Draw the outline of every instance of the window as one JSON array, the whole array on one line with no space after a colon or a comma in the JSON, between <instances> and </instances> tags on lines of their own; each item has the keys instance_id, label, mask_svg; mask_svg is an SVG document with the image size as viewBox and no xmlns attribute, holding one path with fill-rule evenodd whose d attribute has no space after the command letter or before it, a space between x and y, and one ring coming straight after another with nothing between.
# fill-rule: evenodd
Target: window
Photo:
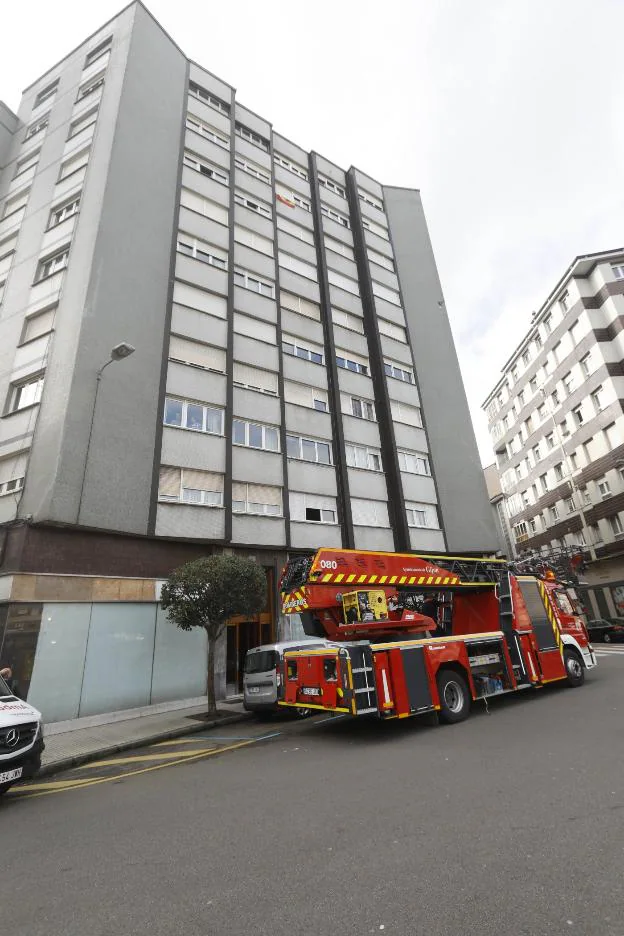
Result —
<instances>
[{"instance_id":1,"label":"window","mask_svg":"<svg viewBox=\"0 0 624 936\"><path fill-rule=\"evenodd\" d=\"M98 114L98 106L95 106L71 122L69 130L68 140L96 123Z\"/></svg>"},{"instance_id":2,"label":"window","mask_svg":"<svg viewBox=\"0 0 624 936\"><path fill-rule=\"evenodd\" d=\"M367 251L369 262L375 264L389 271L395 272L395 265L393 259L373 250L368 246Z\"/></svg>"},{"instance_id":3,"label":"window","mask_svg":"<svg viewBox=\"0 0 624 936\"><path fill-rule=\"evenodd\" d=\"M49 228L52 228L73 216L78 212L80 201L80 195L72 197L72 200L52 210L49 222Z\"/></svg>"},{"instance_id":4,"label":"window","mask_svg":"<svg viewBox=\"0 0 624 936\"><path fill-rule=\"evenodd\" d=\"M393 400L390 401L392 418L396 421L419 428L423 428L421 409L417 406L413 406Z\"/></svg>"},{"instance_id":5,"label":"window","mask_svg":"<svg viewBox=\"0 0 624 936\"><path fill-rule=\"evenodd\" d=\"M317 281L317 277L316 266L299 259L291 255L279 251L278 255L280 267L287 269L310 280Z\"/></svg>"},{"instance_id":6,"label":"window","mask_svg":"<svg viewBox=\"0 0 624 936\"><path fill-rule=\"evenodd\" d=\"M66 268L68 264L69 252L69 245L52 256L39 262L36 280L38 282Z\"/></svg>"},{"instance_id":7,"label":"window","mask_svg":"<svg viewBox=\"0 0 624 936\"><path fill-rule=\"evenodd\" d=\"M550 334L552 330L552 314L548 313L543 320L543 325L546 336Z\"/></svg>"},{"instance_id":8,"label":"window","mask_svg":"<svg viewBox=\"0 0 624 936\"><path fill-rule=\"evenodd\" d=\"M48 333L52 330L56 308L55 307L38 312L25 319L20 344L24 344L34 340Z\"/></svg>"},{"instance_id":9,"label":"window","mask_svg":"<svg viewBox=\"0 0 624 936\"><path fill-rule=\"evenodd\" d=\"M159 485L158 498L160 502L182 503L212 507L223 507L224 478L222 474L208 471L175 467L161 466L159 476Z\"/></svg>"},{"instance_id":10,"label":"window","mask_svg":"<svg viewBox=\"0 0 624 936\"><path fill-rule=\"evenodd\" d=\"M79 101L84 99L98 91L104 85L104 73L103 71L79 87L77 98L76 100Z\"/></svg>"},{"instance_id":11,"label":"window","mask_svg":"<svg viewBox=\"0 0 624 936\"><path fill-rule=\"evenodd\" d=\"M603 500L604 499L609 498L612 494L609 483L605 475L604 477L598 479L596 483L597 483L598 490Z\"/></svg>"},{"instance_id":12,"label":"window","mask_svg":"<svg viewBox=\"0 0 624 936\"><path fill-rule=\"evenodd\" d=\"M41 90L36 96L33 107L36 108L45 101L51 99L55 95L59 82L58 78Z\"/></svg>"},{"instance_id":13,"label":"window","mask_svg":"<svg viewBox=\"0 0 624 936\"><path fill-rule=\"evenodd\" d=\"M269 205L264 203L259 200L250 198L238 192L235 191L234 200L237 205L247 208L255 213L267 218L272 219L272 211Z\"/></svg>"},{"instance_id":14,"label":"window","mask_svg":"<svg viewBox=\"0 0 624 936\"><path fill-rule=\"evenodd\" d=\"M566 509L567 514L571 514L575 512L575 506L574 501L572 497L565 498L564 504Z\"/></svg>"},{"instance_id":15,"label":"window","mask_svg":"<svg viewBox=\"0 0 624 936\"><path fill-rule=\"evenodd\" d=\"M407 343L406 331L404 327L397 325L379 317L377 322L379 333L405 344Z\"/></svg>"},{"instance_id":16,"label":"window","mask_svg":"<svg viewBox=\"0 0 624 936\"><path fill-rule=\"evenodd\" d=\"M562 359L561 342L559 342L553 347L552 352L553 358L556 364L560 363Z\"/></svg>"},{"instance_id":17,"label":"window","mask_svg":"<svg viewBox=\"0 0 624 936\"><path fill-rule=\"evenodd\" d=\"M331 269L328 269L328 279L330 284L347 292L358 297L360 295L358 282Z\"/></svg>"},{"instance_id":18,"label":"window","mask_svg":"<svg viewBox=\"0 0 624 936\"><path fill-rule=\"evenodd\" d=\"M355 397L350 397L351 409L351 414L356 417L371 421L375 421L375 411L373 402L367 400L363 400Z\"/></svg>"},{"instance_id":19,"label":"window","mask_svg":"<svg viewBox=\"0 0 624 936\"><path fill-rule=\"evenodd\" d=\"M303 242L313 246L314 244L314 236L311 230L284 217L278 214L277 221L277 226L279 231L294 237ZM283 241L285 239L279 239Z\"/></svg>"},{"instance_id":20,"label":"window","mask_svg":"<svg viewBox=\"0 0 624 936\"><path fill-rule=\"evenodd\" d=\"M49 123L50 115L48 113L31 124L28 128L24 139L28 140L36 135L46 129Z\"/></svg>"},{"instance_id":21,"label":"window","mask_svg":"<svg viewBox=\"0 0 624 936\"><path fill-rule=\"evenodd\" d=\"M350 230L351 226L349 218L321 203L321 214L331 220Z\"/></svg>"},{"instance_id":22,"label":"window","mask_svg":"<svg viewBox=\"0 0 624 936\"><path fill-rule=\"evenodd\" d=\"M535 347L536 345L536 352L537 350L538 352L542 345L542 341L541 336L537 332L534 337Z\"/></svg>"},{"instance_id":23,"label":"window","mask_svg":"<svg viewBox=\"0 0 624 936\"><path fill-rule=\"evenodd\" d=\"M223 435L223 410L204 404L179 399L167 396L165 403L164 423L168 426L184 428L212 434Z\"/></svg>"},{"instance_id":24,"label":"window","mask_svg":"<svg viewBox=\"0 0 624 936\"><path fill-rule=\"evenodd\" d=\"M307 170L278 153L274 152L274 162L279 165L303 179L307 181L308 179L308 175Z\"/></svg>"},{"instance_id":25,"label":"window","mask_svg":"<svg viewBox=\"0 0 624 936\"><path fill-rule=\"evenodd\" d=\"M522 542L528 538L527 527L526 523L522 521L513 527L514 536L516 543Z\"/></svg>"},{"instance_id":26,"label":"window","mask_svg":"<svg viewBox=\"0 0 624 936\"><path fill-rule=\"evenodd\" d=\"M280 305L284 308L316 321L320 321L320 306L316 303L283 290L280 290Z\"/></svg>"},{"instance_id":27,"label":"window","mask_svg":"<svg viewBox=\"0 0 624 936\"><path fill-rule=\"evenodd\" d=\"M564 313L569 309L569 294L566 290L559 299L559 304L561 308Z\"/></svg>"},{"instance_id":28,"label":"window","mask_svg":"<svg viewBox=\"0 0 624 936\"><path fill-rule=\"evenodd\" d=\"M525 402L524 397L524 390L520 390L518 393L518 401L519 407L523 407Z\"/></svg>"},{"instance_id":29,"label":"window","mask_svg":"<svg viewBox=\"0 0 624 936\"><path fill-rule=\"evenodd\" d=\"M323 354L322 349L318 346L302 344L298 339L285 335L282 341L282 349L284 353L307 360L316 364L323 364Z\"/></svg>"},{"instance_id":30,"label":"window","mask_svg":"<svg viewBox=\"0 0 624 936\"><path fill-rule=\"evenodd\" d=\"M578 406L572 411L575 422L577 426L583 425L584 419L583 415L582 406Z\"/></svg>"},{"instance_id":31,"label":"window","mask_svg":"<svg viewBox=\"0 0 624 936\"><path fill-rule=\"evenodd\" d=\"M384 363L384 369L387 376L412 384L415 382L413 372L409 369L394 362L385 360Z\"/></svg>"},{"instance_id":32,"label":"window","mask_svg":"<svg viewBox=\"0 0 624 936\"><path fill-rule=\"evenodd\" d=\"M537 379L538 378L534 377L529 381L529 387L533 395L537 393Z\"/></svg>"},{"instance_id":33,"label":"window","mask_svg":"<svg viewBox=\"0 0 624 936\"><path fill-rule=\"evenodd\" d=\"M537 530L537 523L535 518L531 518L528 522L528 527L530 534L536 534Z\"/></svg>"},{"instance_id":34,"label":"window","mask_svg":"<svg viewBox=\"0 0 624 936\"><path fill-rule=\"evenodd\" d=\"M89 149L85 149L79 153L72 156L61 163L59 178L60 181L81 170L87 165L89 158Z\"/></svg>"},{"instance_id":35,"label":"window","mask_svg":"<svg viewBox=\"0 0 624 936\"><path fill-rule=\"evenodd\" d=\"M364 326L363 319L360 317L339 309L332 308L332 320L334 324L362 334L364 333Z\"/></svg>"},{"instance_id":36,"label":"window","mask_svg":"<svg viewBox=\"0 0 624 936\"><path fill-rule=\"evenodd\" d=\"M219 183L227 186L229 183L229 176L227 172L219 167L208 162L204 157L200 158L187 151L184 153L183 162L185 166L206 176Z\"/></svg>"},{"instance_id":37,"label":"window","mask_svg":"<svg viewBox=\"0 0 624 936\"><path fill-rule=\"evenodd\" d=\"M320 186L330 191L343 198L346 198L346 193L344 188L332 180L320 174L318 176L318 181Z\"/></svg>"},{"instance_id":38,"label":"window","mask_svg":"<svg viewBox=\"0 0 624 936\"><path fill-rule=\"evenodd\" d=\"M224 114L229 115L230 111L230 105L222 101L202 87L191 81L189 84L189 94L210 105L210 106Z\"/></svg>"},{"instance_id":39,"label":"window","mask_svg":"<svg viewBox=\"0 0 624 936\"><path fill-rule=\"evenodd\" d=\"M555 505L549 509L549 513L551 522L555 522L559 519L559 515L557 506Z\"/></svg>"},{"instance_id":40,"label":"window","mask_svg":"<svg viewBox=\"0 0 624 936\"><path fill-rule=\"evenodd\" d=\"M398 451L397 453L400 470L405 472L429 476L431 474L429 460L427 455L420 453L415 453L404 451Z\"/></svg>"},{"instance_id":41,"label":"window","mask_svg":"<svg viewBox=\"0 0 624 936\"><path fill-rule=\"evenodd\" d=\"M84 68L89 66L108 52L112 43L112 36L109 36L88 53L85 59Z\"/></svg>"},{"instance_id":42,"label":"window","mask_svg":"<svg viewBox=\"0 0 624 936\"><path fill-rule=\"evenodd\" d=\"M271 298L275 298L275 287L274 283L270 282L239 268L235 268L234 275L234 285L241 287Z\"/></svg>"},{"instance_id":43,"label":"window","mask_svg":"<svg viewBox=\"0 0 624 936\"><path fill-rule=\"evenodd\" d=\"M16 162L15 177L24 174L35 167L39 161L40 149L37 149L36 151L24 157Z\"/></svg>"},{"instance_id":44,"label":"window","mask_svg":"<svg viewBox=\"0 0 624 936\"><path fill-rule=\"evenodd\" d=\"M289 493L291 520L297 521L321 523L336 523L337 510L336 497L315 495L293 492Z\"/></svg>"},{"instance_id":45,"label":"window","mask_svg":"<svg viewBox=\"0 0 624 936\"><path fill-rule=\"evenodd\" d=\"M235 157L235 164L238 169L264 182L269 183L271 182L271 175L269 171L261 167L249 160L241 156L237 155Z\"/></svg>"},{"instance_id":46,"label":"window","mask_svg":"<svg viewBox=\"0 0 624 936\"><path fill-rule=\"evenodd\" d=\"M534 460L535 465L536 464L540 461L541 457L540 445L539 443L533 447L532 452Z\"/></svg>"},{"instance_id":47,"label":"window","mask_svg":"<svg viewBox=\"0 0 624 936\"><path fill-rule=\"evenodd\" d=\"M182 207L218 222L222 224L227 224L229 215L228 209L207 198L200 195L190 189L182 188L180 195L180 203Z\"/></svg>"},{"instance_id":48,"label":"window","mask_svg":"<svg viewBox=\"0 0 624 936\"><path fill-rule=\"evenodd\" d=\"M574 388L574 379L572 373L569 371L562 379L563 384L567 395L569 395L573 392Z\"/></svg>"},{"instance_id":49,"label":"window","mask_svg":"<svg viewBox=\"0 0 624 936\"><path fill-rule=\"evenodd\" d=\"M527 367L531 360L531 356L530 351L531 350L527 349L523 352L522 357L523 366Z\"/></svg>"},{"instance_id":50,"label":"window","mask_svg":"<svg viewBox=\"0 0 624 936\"><path fill-rule=\"evenodd\" d=\"M603 392L603 388L604 387L600 386L591 393L592 402L597 414L604 408Z\"/></svg>"},{"instance_id":51,"label":"window","mask_svg":"<svg viewBox=\"0 0 624 936\"><path fill-rule=\"evenodd\" d=\"M570 435L570 430L568 426L567 421L564 419L559 425L560 433L564 438Z\"/></svg>"},{"instance_id":52,"label":"window","mask_svg":"<svg viewBox=\"0 0 624 936\"><path fill-rule=\"evenodd\" d=\"M301 384L287 380L284 386L284 397L286 402L294 405L303 406L321 412L328 412L328 394L326 390L306 384Z\"/></svg>"},{"instance_id":53,"label":"window","mask_svg":"<svg viewBox=\"0 0 624 936\"><path fill-rule=\"evenodd\" d=\"M276 195L276 199L290 208L298 207L308 212L311 212L311 203L293 190L288 190L282 185L276 183L275 189Z\"/></svg>"},{"instance_id":54,"label":"window","mask_svg":"<svg viewBox=\"0 0 624 936\"><path fill-rule=\"evenodd\" d=\"M547 493L549 492L549 488L547 476L544 472L539 478L541 485L543 493Z\"/></svg>"},{"instance_id":55,"label":"window","mask_svg":"<svg viewBox=\"0 0 624 936\"><path fill-rule=\"evenodd\" d=\"M578 461L577 454L575 453L571 453L569 457L570 463L572 470L577 470L578 466Z\"/></svg>"},{"instance_id":56,"label":"window","mask_svg":"<svg viewBox=\"0 0 624 936\"><path fill-rule=\"evenodd\" d=\"M523 509L530 506L530 499L529 492L525 490L525 491L521 492L521 500ZM520 468L516 468L517 474Z\"/></svg>"},{"instance_id":57,"label":"window","mask_svg":"<svg viewBox=\"0 0 624 936\"><path fill-rule=\"evenodd\" d=\"M518 369L517 365L514 364L511 369L511 375L513 382L517 381L518 377Z\"/></svg>"},{"instance_id":58,"label":"window","mask_svg":"<svg viewBox=\"0 0 624 936\"><path fill-rule=\"evenodd\" d=\"M15 494L22 490L24 485L24 477L19 477L4 481L0 481L0 497L11 494Z\"/></svg>"},{"instance_id":59,"label":"window","mask_svg":"<svg viewBox=\"0 0 624 936\"><path fill-rule=\"evenodd\" d=\"M280 487L260 484L233 482L232 487L232 511L238 513L247 513L256 515L275 516L282 516L282 491Z\"/></svg>"},{"instance_id":60,"label":"window","mask_svg":"<svg viewBox=\"0 0 624 936\"><path fill-rule=\"evenodd\" d=\"M236 312L234 314L234 332L261 341L268 343L274 346L276 343L276 330L275 326L254 317Z\"/></svg>"},{"instance_id":61,"label":"window","mask_svg":"<svg viewBox=\"0 0 624 936\"><path fill-rule=\"evenodd\" d=\"M599 526L598 524L593 524L589 526L590 540L595 545L602 542L602 537Z\"/></svg>"},{"instance_id":62,"label":"window","mask_svg":"<svg viewBox=\"0 0 624 936\"><path fill-rule=\"evenodd\" d=\"M235 225L234 230L234 238L235 242L243 245L271 257L273 256L273 241L248 229Z\"/></svg>"},{"instance_id":63,"label":"window","mask_svg":"<svg viewBox=\"0 0 624 936\"><path fill-rule=\"evenodd\" d=\"M375 223L364 217L362 217L362 226L367 230L386 240L389 240L388 232L386 228L380 224Z\"/></svg>"},{"instance_id":64,"label":"window","mask_svg":"<svg viewBox=\"0 0 624 936\"><path fill-rule=\"evenodd\" d=\"M552 450L554 446L554 433L549 433L545 438L547 450Z\"/></svg>"},{"instance_id":65,"label":"window","mask_svg":"<svg viewBox=\"0 0 624 936\"><path fill-rule=\"evenodd\" d=\"M372 289L374 296L395 305L401 307L401 299L399 294L397 291L380 284L373 280L372 283Z\"/></svg>"},{"instance_id":66,"label":"window","mask_svg":"<svg viewBox=\"0 0 624 936\"><path fill-rule=\"evenodd\" d=\"M615 424L614 422L604 429L607 450L611 451L619 446L620 442L620 436Z\"/></svg>"},{"instance_id":67,"label":"window","mask_svg":"<svg viewBox=\"0 0 624 936\"><path fill-rule=\"evenodd\" d=\"M174 284L173 297L174 306L177 304L223 319L227 318L227 301L225 298L187 284L176 281Z\"/></svg>"},{"instance_id":68,"label":"window","mask_svg":"<svg viewBox=\"0 0 624 936\"><path fill-rule=\"evenodd\" d=\"M226 357L225 350L175 335L170 338L169 356L170 360L189 365L222 373L226 372Z\"/></svg>"},{"instance_id":69,"label":"window","mask_svg":"<svg viewBox=\"0 0 624 936\"><path fill-rule=\"evenodd\" d=\"M616 538L621 537L624 533L624 528L620 519L619 513L607 518L610 525L611 531Z\"/></svg>"},{"instance_id":70,"label":"window","mask_svg":"<svg viewBox=\"0 0 624 936\"><path fill-rule=\"evenodd\" d=\"M329 442L309 439L289 434L287 437L287 457L328 465L332 465L331 452L331 447Z\"/></svg>"},{"instance_id":71,"label":"window","mask_svg":"<svg viewBox=\"0 0 624 936\"><path fill-rule=\"evenodd\" d=\"M358 188L358 197L364 202L370 206L378 210L383 212L383 205L382 201L376 198L363 190Z\"/></svg>"},{"instance_id":72,"label":"window","mask_svg":"<svg viewBox=\"0 0 624 936\"><path fill-rule=\"evenodd\" d=\"M227 256L220 253L217 249L198 239L181 232L178 234L177 247L177 251L184 255L222 270L227 270Z\"/></svg>"},{"instance_id":73,"label":"window","mask_svg":"<svg viewBox=\"0 0 624 936\"><path fill-rule=\"evenodd\" d=\"M16 383L11 386L9 408L9 412L13 413L28 407L39 403L41 398L43 385L43 375L38 375Z\"/></svg>"},{"instance_id":74,"label":"window","mask_svg":"<svg viewBox=\"0 0 624 936\"><path fill-rule=\"evenodd\" d=\"M552 391L551 398L552 405L553 411L559 404L559 397L558 392L556 389Z\"/></svg>"},{"instance_id":75,"label":"window","mask_svg":"<svg viewBox=\"0 0 624 936\"><path fill-rule=\"evenodd\" d=\"M239 419L234 419L232 426L232 440L233 444L274 452L280 452L279 437L279 430L275 427L254 423Z\"/></svg>"},{"instance_id":76,"label":"window","mask_svg":"<svg viewBox=\"0 0 624 936\"><path fill-rule=\"evenodd\" d=\"M273 395L277 395L278 391L278 377L277 373L246 364L234 361L233 366L233 381L236 386Z\"/></svg>"},{"instance_id":77,"label":"window","mask_svg":"<svg viewBox=\"0 0 624 936\"><path fill-rule=\"evenodd\" d=\"M358 373L365 375L368 375L368 367L366 363L364 363L362 359L354 360L354 356L348 357L341 351L336 354L336 360L337 366Z\"/></svg>"},{"instance_id":78,"label":"window","mask_svg":"<svg viewBox=\"0 0 624 936\"><path fill-rule=\"evenodd\" d=\"M563 467L563 463L559 463L554 466L554 470L555 480L559 481L563 480L564 474Z\"/></svg>"},{"instance_id":79,"label":"window","mask_svg":"<svg viewBox=\"0 0 624 936\"><path fill-rule=\"evenodd\" d=\"M236 134L240 137L247 140L255 145L268 152L270 151L270 144L268 140L248 128L239 122L236 122L235 127Z\"/></svg>"},{"instance_id":80,"label":"window","mask_svg":"<svg viewBox=\"0 0 624 936\"><path fill-rule=\"evenodd\" d=\"M352 521L355 526L388 527L389 523L387 504L385 501L376 501L357 498L352 498L351 503Z\"/></svg>"},{"instance_id":81,"label":"window","mask_svg":"<svg viewBox=\"0 0 624 936\"><path fill-rule=\"evenodd\" d=\"M203 136L222 148L229 151L230 147L230 142L228 136L203 121L191 113L187 113L186 120L186 128Z\"/></svg>"},{"instance_id":82,"label":"window","mask_svg":"<svg viewBox=\"0 0 624 936\"><path fill-rule=\"evenodd\" d=\"M616 279L624 279L624 262L619 264L612 264L611 268L613 274Z\"/></svg>"},{"instance_id":83,"label":"window","mask_svg":"<svg viewBox=\"0 0 624 936\"><path fill-rule=\"evenodd\" d=\"M537 413L540 423L544 422L547 417L547 412L545 404L541 404L537 409Z\"/></svg>"},{"instance_id":84,"label":"window","mask_svg":"<svg viewBox=\"0 0 624 936\"><path fill-rule=\"evenodd\" d=\"M580 363L582 372L585 377L589 377L592 371L592 367L591 352L589 352L581 358Z\"/></svg>"},{"instance_id":85,"label":"window","mask_svg":"<svg viewBox=\"0 0 624 936\"><path fill-rule=\"evenodd\" d=\"M3 219L12 215L21 210L23 216L25 208L29 198L30 193L30 189L20 192L6 200L2 217Z\"/></svg>"},{"instance_id":86,"label":"window","mask_svg":"<svg viewBox=\"0 0 624 936\"><path fill-rule=\"evenodd\" d=\"M326 250L339 254L346 257L351 260L355 260L355 254L352 247L325 234L324 241Z\"/></svg>"},{"instance_id":87,"label":"window","mask_svg":"<svg viewBox=\"0 0 624 936\"><path fill-rule=\"evenodd\" d=\"M406 504L406 510L409 527L424 528L438 528L439 524L436 506L429 504L412 504Z\"/></svg>"},{"instance_id":88,"label":"window","mask_svg":"<svg viewBox=\"0 0 624 936\"><path fill-rule=\"evenodd\" d=\"M336 514L334 510L323 509L316 507L305 507L305 520L308 522L315 522L336 523Z\"/></svg>"},{"instance_id":89,"label":"window","mask_svg":"<svg viewBox=\"0 0 624 936\"><path fill-rule=\"evenodd\" d=\"M345 446L347 465L352 468L357 468L365 470L382 471L381 452L377 449L358 445L347 442Z\"/></svg>"},{"instance_id":90,"label":"window","mask_svg":"<svg viewBox=\"0 0 624 936\"><path fill-rule=\"evenodd\" d=\"M578 344L579 336L580 325L578 321L569 329L569 334L572 346L574 347Z\"/></svg>"}]
</instances>

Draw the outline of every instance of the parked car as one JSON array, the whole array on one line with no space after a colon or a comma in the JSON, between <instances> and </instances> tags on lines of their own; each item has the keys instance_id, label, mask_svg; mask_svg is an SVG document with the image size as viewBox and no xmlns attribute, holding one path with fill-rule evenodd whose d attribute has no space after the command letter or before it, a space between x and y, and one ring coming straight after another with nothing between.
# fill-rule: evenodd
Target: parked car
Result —
<instances>
[{"instance_id":1,"label":"parked car","mask_svg":"<svg viewBox=\"0 0 624 936\"><path fill-rule=\"evenodd\" d=\"M612 641L616 625L615 625L609 619L600 618L587 621L587 630L591 641L598 642L603 642L607 643Z\"/></svg>"},{"instance_id":2,"label":"parked car","mask_svg":"<svg viewBox=\"0 0 624 936\"><path fill-rule=\"evenodd\" d=\"M0 676L0 796L15 784L31 778L39 770L41 763L41 754L44 749L42 716L40 712L16 696L9 685Z\"/></svg>"},{"instance_id":3,"label":"parked car","mask_svg":"<svg viewBox=\"0 0 624 936\"><path fill-rule=\"evenodd\" d=\"M608 618L613 628L609 635L612 640L621 639L619 640L624 640L624 618L618 617Z\"/></svg>"},{"instance_id":4,"label":"parked car","mask_svg":"<svg viewBox=\"0 0 624 936\"><path fill-rule=\"evenodd\" d=\"M329 645L328 641L313 638L309 640L302 639L264 645L249 650L245 658L243 680L243 705L246 710L261 715L284 711L278 704L283 695L284 661L283 655L285 650L307 649ZM312 710L305 708L297 708L293 710L299 718L308 716Z\"/></svg>"}]
</instances>

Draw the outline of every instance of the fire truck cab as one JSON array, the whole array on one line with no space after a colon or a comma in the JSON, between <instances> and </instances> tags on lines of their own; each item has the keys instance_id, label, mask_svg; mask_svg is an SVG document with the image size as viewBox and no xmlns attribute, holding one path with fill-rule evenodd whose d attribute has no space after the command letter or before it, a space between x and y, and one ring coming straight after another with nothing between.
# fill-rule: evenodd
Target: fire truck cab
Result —
<instances>
[{"instance_id":1,"label":"fire truck cab","mask_svg":"<svg viewBox=\"0 0 624 936\"><path fill-rule=\"evenodd\" d=\"M504 560L321 549L313 556L290 560L280 581L284 613L300 613L307 635L330 639L334 646L285 653L284 704L380 718L402 718L435 711L447 723L465 719L475 699L541 686L559 681L578 687L596 660L583 620L579 617L565 587L552 576L516 575Z\"/></svg>"}]
</instances>

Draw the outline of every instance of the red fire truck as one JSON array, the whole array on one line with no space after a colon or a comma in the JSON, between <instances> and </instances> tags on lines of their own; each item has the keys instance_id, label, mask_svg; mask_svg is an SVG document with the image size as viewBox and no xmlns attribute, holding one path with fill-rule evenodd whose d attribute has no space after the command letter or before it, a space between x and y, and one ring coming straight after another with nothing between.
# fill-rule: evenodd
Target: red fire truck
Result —
<instances>
[{"instance_id":1,"label":"red fire truck","mask_svg":"<svg viewBox=\"0 0 624 936\"><path fill-rule=\"evenodd\" d=\"M282 705L385 718L401 718L436 711L444 722L459 722L468 716L473 700L561 681L577 687L597 661L583 622L574 603L575 596L549 572L537 575L514 573L512 566L504 560L375 552L322 548L312 556L290 559L280 581L283 612L300 614L306 634L330 639L332 647L285 652Z\"/></svg>"}]
</instances>

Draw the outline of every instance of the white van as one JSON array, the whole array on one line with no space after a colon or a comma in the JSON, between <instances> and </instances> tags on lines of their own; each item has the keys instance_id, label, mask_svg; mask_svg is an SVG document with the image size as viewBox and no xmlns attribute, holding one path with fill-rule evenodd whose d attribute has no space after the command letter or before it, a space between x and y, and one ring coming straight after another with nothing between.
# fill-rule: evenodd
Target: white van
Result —
<instances>
[{"instance_id":1,"label":"white van","mask_svg":"<svg viewBox=\"0 0 624 936\"><path fill-rule=\"evenodd\" d=\"M0 796L13 785L30 778L38 771L41 765L41 755L44 749L42 716L39 711L13 695L6 682L0 676Z\"/></svg>"},{"instance_id":2,"label":"white van","mask_svg":"<svg viewBox=\"0 0 624 936\"><path fill-rule=\"evenodd\" d=\"M283 655L285 650L307 649L329 645L329 641L312 638L308 640L304 639L287 641L260 646L249 650L245 657L243 681L243 706L247 711L268 714L272 712L285 711L277 704L283 697L284 660ZM311 714L309 709L297 708L293 710L300 718Z\"/></svg>"}]
</instances>

